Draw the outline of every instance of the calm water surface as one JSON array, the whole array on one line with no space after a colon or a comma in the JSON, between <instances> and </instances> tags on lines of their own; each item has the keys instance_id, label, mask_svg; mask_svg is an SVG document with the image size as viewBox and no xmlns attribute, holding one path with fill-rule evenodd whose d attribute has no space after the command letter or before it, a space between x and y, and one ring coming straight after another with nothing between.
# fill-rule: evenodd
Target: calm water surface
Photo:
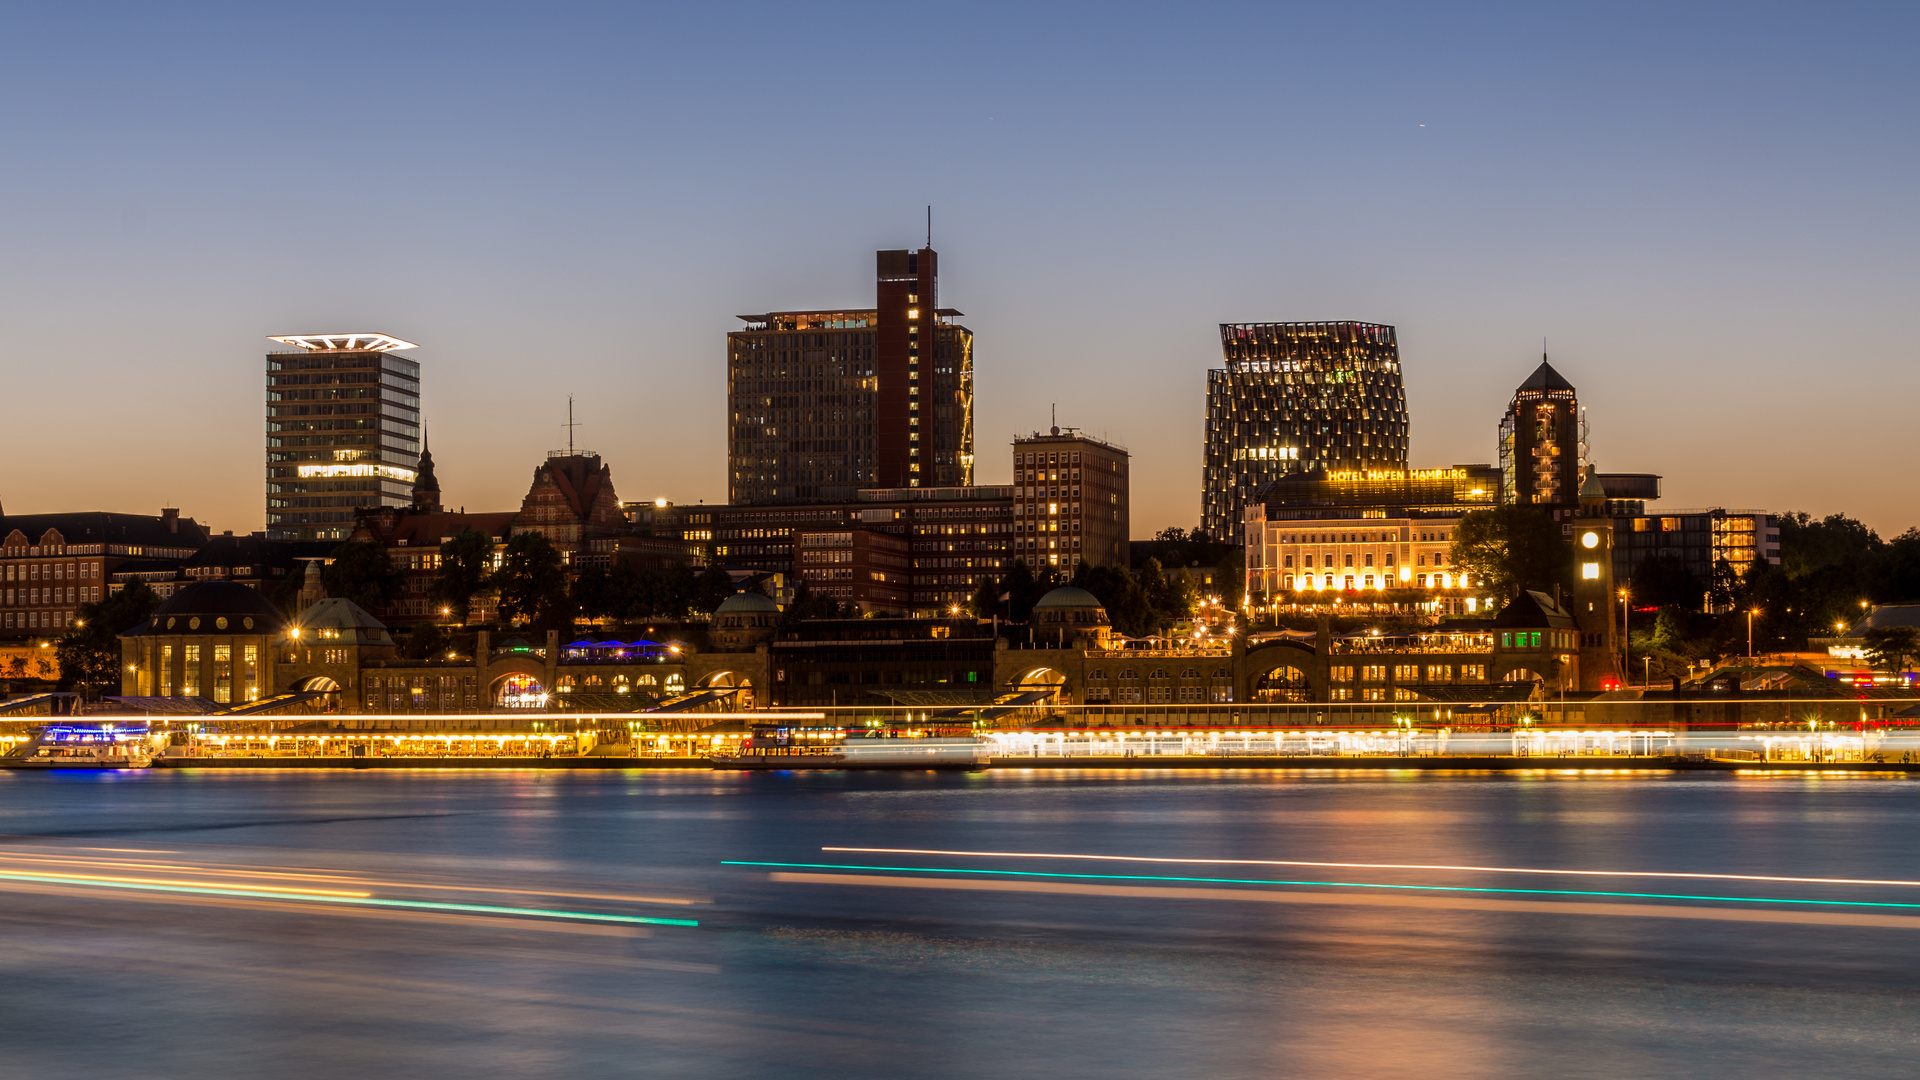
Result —
<instances>
[{"instance_id":1,"label":"calm water surface","mask_svg":"<svg viewBox=\"0 0 1920 1080\"><path fill-rule=\"evenodd\" d=\"M0 775L0 1075L27 1077L1634 1077L1913 1076L1920 1073L1920 929L1797 922L1801 913L1870 910L1920 919L1919 909L1269 885L1345 896L1480 897L1777 912L1786 922L1630 917L1583 909L1537 912L784 882L739 861L899 868L861 873L930 879L930 868L1920 903L1920 887L1500 874L1467 871L1008 860L1000 857L826 852L847 847L1920 880L1920 781L1847 777L1000 772L979 774L261 772ZM400 909L274 899L293 888L487 907L698 920L698 927L621 925L431 907ZM998 880L1094 884L1109 891L1159 882L1001 875ZM111 890L126 879L198 891Z\"/></svg>"}]
</instances>

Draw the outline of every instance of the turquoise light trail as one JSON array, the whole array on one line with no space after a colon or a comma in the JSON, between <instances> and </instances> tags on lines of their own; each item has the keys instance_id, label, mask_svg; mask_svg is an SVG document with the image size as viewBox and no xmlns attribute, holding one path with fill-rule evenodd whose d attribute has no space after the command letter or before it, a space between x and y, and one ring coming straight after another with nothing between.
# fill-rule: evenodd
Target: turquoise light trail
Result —
<instances>
[{"instance_id":1,"label":"turquoise light trail","mask_svg":"<svg viewBox=\"0 0 1920 1080\"><path fill-rule=\"evenodd\" d=\"M0 873L0 880L14 880L29 883L53 883L91 887L223 897L234 897L468 913L499 914L580 921L697 927L699 922L690 920L455 903L359 897L347 897L248 890L107 881L46 875Z\"/></svg>"},{"instance_id":2,"label":"turquoise light trail","mask_svg":"<svg viewBox=\"0 0 1920 1080\"><path fill-rule=\"evenodd\" d=\"M1323 886L1399 890L1464 892L1732 902L1892 908L1920 908L1920 903L1883 902L1620 892L1588 890L1564 890L1316 881L1240 879L1138 875L1086 874L955 868L880 866L738 861L722 860L722 865L815 869L884 871L915 873L968 874L1024 877L1278 886Z\"/></svg>"}]
</instances>

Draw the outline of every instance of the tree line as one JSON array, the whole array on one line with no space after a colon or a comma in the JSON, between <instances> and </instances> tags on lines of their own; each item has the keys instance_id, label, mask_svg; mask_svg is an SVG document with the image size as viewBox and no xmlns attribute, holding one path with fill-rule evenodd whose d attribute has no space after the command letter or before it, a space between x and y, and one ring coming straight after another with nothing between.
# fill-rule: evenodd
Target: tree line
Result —
<instances>
[{"instance_id":1,"label":"tree line","mask_svg":"<svg viewBox=\"0 0 1920 1080\"><path fill-rule=\"evenodd\" d=\"M1649 659L1649 673L1657 677L1683 674L1694 662L1746 655L1750 614L1753 652L1807 651L1810 639L1834 636L1854 623L1873 605L1920 601L1920 528L1910 528L1890 541L1844 513L1817 518L1803 512L1778 515L1780 565L1774 566L1763 557L1764 539L1756 536L1756 557L1743 571L1723 558L1703 577L1675 555L1660 555L1640 561L1630 579L1614 583L1627 592L1629 644L1635 656ZM1573 584L1577 556L1545 509L1508 505L1466 515L1455 529L1449 559L1481 581L1493 597L1510 598L1523 588L1567 595ZM1920 651L1910 627L1868 630L1864 643L1875 665L1896 671Z\"/></svg>"}]
</instances>

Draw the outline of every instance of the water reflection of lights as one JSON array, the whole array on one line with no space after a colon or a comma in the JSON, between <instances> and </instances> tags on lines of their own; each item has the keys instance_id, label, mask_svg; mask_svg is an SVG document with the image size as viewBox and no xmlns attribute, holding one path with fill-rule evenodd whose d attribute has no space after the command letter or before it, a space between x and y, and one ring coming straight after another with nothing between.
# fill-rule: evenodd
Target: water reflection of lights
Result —
<instances>
[{"instance_id":1,"label":"water reflection of lights","mask_svg":"<svg viewBox=\"0 0 1920 1080\"><path fill-rule=\"evenodd\" d=\"M1373 869L1660 878L1773 882L1780 883L1891 886L1920 886L1920 881L1676 872L1501 867L1439 864L1385 864L1290 860L1213 859L1054 853L1000 852L856 847L822 847L821 851L874 854L924 855L950 857L1018 858L1203 865L1291 866L1336 869Z\"/></svg>"},{"instance_id":2,"label":"water reflection of lights","mask_svg":"<svg viewBox=\"0 0 1920 1080\"><path fill-rule=\"evenodd\" d=\"M310 873L281 869L255 869L146 862L123 859L94 859L57 854L12 853L0 857L0 889L42 891L51 886L85 891L71 894L109 896L116 892L209 901L271 901L323 912L330 906L432 915L507 917L524 920L632 926L699 926L696 920L622 914L375 895L372 889L507 894L649 904L689 904L703 902L692 898L629 896L544 891L536 885L518 888L496 888L472 885L363 880L349 875ZM359 890L316 888L306 884L280 884L275 879L338 881L360 886ZM224 876L266 880L213 880ZM189 873L191 877L154 875Z\"/></svg>"},{"instance_id":3,"label":"water reflection of lights","mask_svg":"<svg viewBox=\"0 0 1920 1080\"><path fill-rule=\"evenodd\" d=\"M1091 874L1055 872L925 867L877 866L722 860L723 865L812 870L899 872L926 875L990 875L1014 878L1183 883L1210 885L1321 887L1418 892L1562 896L1695 901L1752 904L1802 904L1822 906L1909 909L1920 909L1920 902L1865 901L1626 892L1618 891L1518 888L1314 880L1283 880L1189 877L1162 875Z\"/></svg>"}]
</instances>

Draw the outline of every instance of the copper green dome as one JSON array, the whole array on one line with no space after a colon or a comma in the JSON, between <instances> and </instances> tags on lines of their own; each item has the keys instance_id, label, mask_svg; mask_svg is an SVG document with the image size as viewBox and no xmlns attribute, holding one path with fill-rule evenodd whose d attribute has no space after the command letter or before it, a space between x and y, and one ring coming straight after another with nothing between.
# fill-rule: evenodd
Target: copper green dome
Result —
<instances>
[{"instance_id":1,"label":"copper green dome","mask_svg":"<svg viewBox=\"0 0 1920 1080\"><path fill-rule=\"evenodd\" d=\"M1052 589L1034 604L1034 610L1096 608L1104 609L1102 603L1092 594L1084 589L1070 585Z\"/></svg>"},{"instance_id":2,"label":"copper green dome","mask_svg":"<svg viewBox=\"0 0 1920 1080\"><path fill-rule=\"evenodd\" d=\"M716 608L713 614L717 616L723 615L763 613L779 614L779 607L773 600L757 592L739 592L729 597Z\"/></svg>"}]
</instances>

